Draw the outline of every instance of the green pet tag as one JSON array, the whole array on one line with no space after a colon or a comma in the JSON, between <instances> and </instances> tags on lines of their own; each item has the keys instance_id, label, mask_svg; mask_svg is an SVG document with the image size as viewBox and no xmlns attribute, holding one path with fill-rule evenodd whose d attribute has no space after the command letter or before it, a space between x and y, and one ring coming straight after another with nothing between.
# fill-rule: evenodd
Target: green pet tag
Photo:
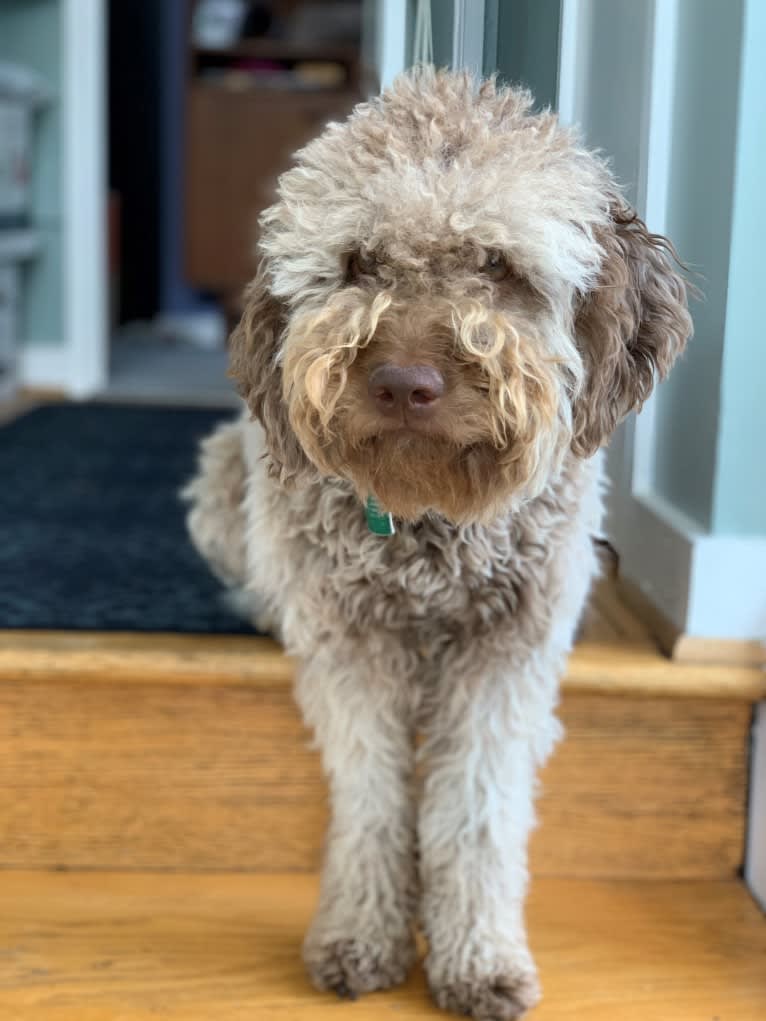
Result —
<instances>
[{"instance_id":1,"label":"green pet tag","mask_svg":"<svg viewBox=\"0 0 766 1021\"><path fill-rule=\"evenodd\" d=\"M388 512L383 511L378 504L374 497L370 496L367 500L365 510L367 524L370 531L375 534L383 536L389 536L395 534L395 529L392 515Z\"/></svg>"}]
</instances>

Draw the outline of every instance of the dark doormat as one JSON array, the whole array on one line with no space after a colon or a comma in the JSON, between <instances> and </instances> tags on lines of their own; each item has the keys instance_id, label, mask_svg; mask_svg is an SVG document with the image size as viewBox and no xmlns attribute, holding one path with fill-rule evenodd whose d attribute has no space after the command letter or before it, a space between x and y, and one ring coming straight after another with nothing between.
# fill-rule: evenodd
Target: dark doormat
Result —
<instances>
[{"instance_id":1,"label":"dark doormat","mask_svg":"<svg viewBox=\"0 0 766 1021\"><path fill-rule=\"evenodd\" d=\"M89 403L50 405L31 411L0 429L0 628L236 634L255 632L223 605L221 587L191 545L184 526L185 510L177 494L195 470L197 443L219 421L232 417L232 410L172 408Z\"/></svg>"}]
</instances>

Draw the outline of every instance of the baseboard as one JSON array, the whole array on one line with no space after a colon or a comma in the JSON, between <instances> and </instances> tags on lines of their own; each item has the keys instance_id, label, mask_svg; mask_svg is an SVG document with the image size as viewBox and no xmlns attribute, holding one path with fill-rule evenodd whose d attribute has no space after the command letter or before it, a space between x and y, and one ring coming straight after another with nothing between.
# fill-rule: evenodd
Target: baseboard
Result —
<instances>
[{"instance_id":1,"label":"baseboard","mask_svg":"<svg viewBox=\"0 0 766 1021\"><path fill-rule=\"evenodd\" d=\"M697 657L704 647L699 643L715 642L728 658L734 648L747 650L747 656L763 661L756 648L766 639L766 599L763 582L766 572L766 537L720 536L704 532L692 521L652 495L635 496L622 507L614 542L619 555L621 580L631 583L643 598L642 605L654 606L659 616L658 636L668 649L675 649L679 636L685 636L677 651Z\"/></svg>"},{"instance_id":2,"label":"baseboard","mask_svg":"<svg viewBox=\"0 0 766 1021\"><path fill-rule=\"evenodd\" d=\"M766 645L760 641L744 639L709 638L687 634L663 613L645 594L637 584L624 577L618 577L617 584L621 599L645 624L650 633L665 654L677 662L742 666L766 666Z\"/></svg>"},{"instance_id":3,"label":"baseboard","mask_svg":"<svg viewBox=\"0 0 766 1021\"><path fill-rule=\"evenodd\" d=\"M766 667L766 644L755 640L704 638L686 634L678 635L672 658L683 662L710 663Z\"/></svg>"},{"instance_id":4,"label":"baseboard","mask_svg":"<svg viewBox=\"0 0 766 1021\"><path fill-rule=\"evenodd\" d=\"M62 343L38 343L22 345L18 351L16 364L18 387L24 391L47 396L66 396L77 399L92 398L101 388L101 374L91 371L92 367L80 358L80 352Z\"/></svg>"},{"instance_id":5,"label":"baseboard","mask_svg":"<svg viewBox=\"0 0 766 1021\"><path fill-rule=\"evenodd\" d=\"M17 355L17 372L19 386L26 389L69 393L72 388L72 369L70 352L66 345L62 344L37 344L21 346Z\"/></svg>"},{"instance_id":6,"label":"baseboard","mask_svg":"<svg viewBox=\"0 0 766 1021\"><path fill-rule=\"evenodd\" d=\"M766 639L766 537L704 535L695 538L688 624L686 630L690 635L717 638L745 639L763 643Z\"/></svg>"}]
</instances>

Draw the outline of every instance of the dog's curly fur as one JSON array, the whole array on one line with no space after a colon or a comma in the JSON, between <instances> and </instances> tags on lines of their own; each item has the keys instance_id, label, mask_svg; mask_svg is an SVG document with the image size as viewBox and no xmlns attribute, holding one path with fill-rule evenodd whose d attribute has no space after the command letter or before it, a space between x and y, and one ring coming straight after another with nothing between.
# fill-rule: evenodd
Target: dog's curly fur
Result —
<instances>
[{"instance_id":1,"label":"dog's curly fur","mask_svg":"<svg viewBox=\"0 0 766 1021\"><path fill-rule=\"evenodd\" d=\"M557 684L596 565L591 541L601 516L599 447L668 370L691 333L684 284L667 241L650 233L624 200L607 167L549 113L532 114L529 94L457 74L420 70L400 77L389 92L357 108L345 124L331 124L280 179L278 201L261 216L260 267L232 342L232 371L253 417L224 427L206 442L198 478L190 488L192 537L227 583L244 589L254 617L272 619L288 650L301 660L296 696L321 748L333 805L318 911L305 942L305 961L316 985L350 996L402 982L415 956L413 925L418 908L429 948L425 969L437 1004L487 1020L517 1018L539 995L522 919L535 771L557 740ZM366 393L369 373L382 363L435 365L446 387L427 428L383 419ZM368 532L362 504L371 493L396 516L397 533L384 539Z\"/></svg>"}]
</instances>

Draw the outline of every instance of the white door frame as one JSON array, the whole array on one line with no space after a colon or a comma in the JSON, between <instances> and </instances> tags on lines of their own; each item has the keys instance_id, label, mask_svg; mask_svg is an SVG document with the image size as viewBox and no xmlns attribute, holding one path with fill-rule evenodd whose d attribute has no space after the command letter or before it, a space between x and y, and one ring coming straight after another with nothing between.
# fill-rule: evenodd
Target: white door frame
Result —
<instances>
[{"instance_id":1,"label":"white door frame","mask_svg":"<svg viewBox=\"0 0 766 1021\"><path fill-rule=\"evenodd\" d=\"M107 382L108 348L107 183L106 167L107 135L106 98L107 94L107 12L105 0L62 0L62 116L63 328L68 364L67 390L74 397L85 397L99 391Z\"/></svg>"},{"instance_id":2,"label":"white door frame","mask_svg":"<svg viewBox=\"0 0 766 1021\"><path fill-rule=\"evenodd\" d=\"M57 336L22 345L19 352L18 379L22 386L63 391L69 397L84 398L100 391L107 381L108 349L107 181L106 168L107 134L106 111L107 79L107 0L60 0L60 79L54 103L59 120L61 162L58 168L61 245L61 305Z\"/></svg>"},{"instance_id":3,"label":"white door frame","mask_svg":"<svg viewBox=\"0 0 766 1021\"><path fill-rule=\"evenodd\" d=\"M399 73L405 68L407 61L406 46L407 24L407 0L377 0L375 14L375 60L381 90L388 88Z\"/></svg>"},{"instance_id":4,"label":"white door frame","mask_svg":"<svg viewBox=\"0 0 766 1021\"><path fill-rule=\"evenodd\" d=\"M57 335L45 343L27 344L19 350L18 379L22 386L63 391L68 397L90 397L106 385L109 344L108 330L107 201L106 157L107 143L106 104L106 0L60 0L60 30L59 41L61 74L56 99L60 120L61 162L58 168L60 185L59 200L61 240L61 304Z\"/></svg>"}]
</instances>

